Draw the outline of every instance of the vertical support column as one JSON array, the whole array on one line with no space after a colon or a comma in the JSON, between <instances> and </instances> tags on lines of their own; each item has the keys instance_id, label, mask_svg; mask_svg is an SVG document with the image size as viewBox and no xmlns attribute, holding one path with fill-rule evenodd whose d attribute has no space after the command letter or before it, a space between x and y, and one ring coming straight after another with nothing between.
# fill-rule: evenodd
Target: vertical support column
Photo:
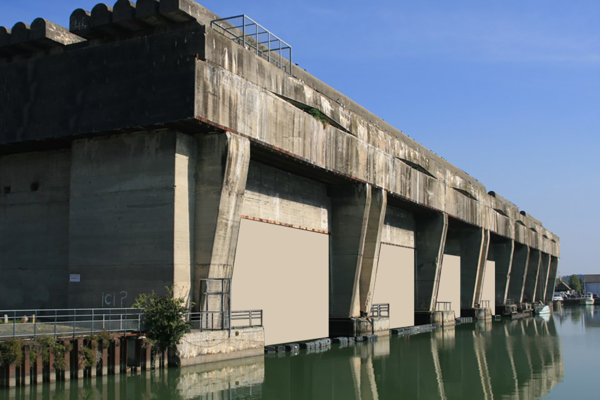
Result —
<instances>
[{"instance_id":1,"label":"vertical support column","mask_svg":"<svg viewBox=\"0 0 600 400\"><path fill-rule=\"evenodd\" d=\"M420 324L431 323L432 314L435 310L440 281L442 262L448 229L448 216L444 213L435 213L424 215L415 215L416 240L415 247L415 323Z\"/></svg>"},{"instance_id":2,"label":"vertical support column","mask_svg":"<svg viewBox=\"0 0 600 400\"><path fill-rule=\"evenodd\" d=\"M514 240L510 239L503 239L500 241L492 244L496 271L495 272L495 300L497 308L503 308L509 295L509 290L514 251L515 247ZM498 314L502 314L502 312L497 312Z\"/></svg>"},{"instance_id":3,"label":"vertical support column","mask_svg":"<svg viewBox=\"0 0 600 400\"><path fill-rule=\"evenodd\" d=\"M382 229L384 222L387 206L387 192L381 189L371 189L371 202L367 222L362 261L359 286L360 290L360 309L361 315L367 316L370 312L376 279L377 268L380 249L380 242Z\"/></svg>"},{"instance_id":4,"label":"vertical support column","mask_svg":"<svg viewBox=\"0 0 600 400\"><path fill-rule=\"evenodd\" d=\"M473 314L475 308L480 308L479 306L485 273L485 268L489 247L489 241L490 235L489 231L483 228L464 228L461 233L460 249L461 267L461 311L464 311L463 315Z\"/></svg>"},{"instance_id":5,"label":"vertical support column","mask_svg":"<svg viewBox=\"0 0 600 400\"><path fill-rule=\"evenodd\" d=\"M532 303L535 299L537 286L537 282L540 268L541 258L541 253L539 249L530 248L529 260L525 282L523 296L523 302L527 302Z\"/></svg>"},{"instance_id":6,"label":"vertical support column","mask_svg":"<svg viewBox=\"0 0 600 400\"><path fill-rule=\"evenodd\" d=\"M542 252L541 254L541 258L539 275L537 284L536 295L535 301L540 301L544 302L546 295L546 290L549 276L550 268L550 255Z\"/></svg>"},{"instance_id":7,"label":"vertical support column","mask_svg":"<svg viewBox=\"0 0 600 400\"><path fill-rule=\"evenodd\" d=\"M510 277L509 292L508 299L512 300L516 304L520 304L523 300L523 296L525 285L525 279L527 274L529 262L529 255L530 251L529 246L516 242L515 241L512 266Z\"/></svg>"},{"instance_id":8,"label":"vertical support column","mask_svg":"<svg viewBox=\"0 0 600 400\"><path fill-rule=\"evenodd\" d=\"M380 189L374 189L368 184L330 187L330 195L332 202L330 244L330 280L329 301L330 335L347 335L356 336L366 333L372 333L373 325L368 319L375 282L380 243L380 237L387 205L387 193Z\"/></svg>"},{"instance_id":9,"label":"vertical support column","mask_svg":"<svg viewBox=\"0 0 600 400\"><path fill-rule=\"evenodd\" d=\"M242 207L250 160L250 143L248 139L231 133L198 136L197 166L196 171L197 176L195 192L196 203L195 208L195 259L193 297L197 307L203 311L223 311L223 305L228 308L228 302L219 298L201 299L201 279L220 278L232 278L233 266L239 231ZM215 281L215 287L209 290L220 290L220 283Z\"/></svg>"},{"instance_id":10,"label":"vertical support column","mask_svg":"<svg viewBox=\"0 0 600 400\"><path fill-rule=\"evenodd\" d=\"M550 260L549 273L546 289L544 301L547 302L551 301L554 295L555 285L557 275L558 271L558 258L554 256L550 256Z\"/></svg>"}]
</instances>

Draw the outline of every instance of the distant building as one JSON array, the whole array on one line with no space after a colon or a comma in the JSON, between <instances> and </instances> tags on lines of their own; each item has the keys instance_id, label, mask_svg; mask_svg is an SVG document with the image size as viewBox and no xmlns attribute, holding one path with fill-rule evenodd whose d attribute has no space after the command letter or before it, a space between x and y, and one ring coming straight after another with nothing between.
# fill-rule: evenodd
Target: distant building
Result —
<instances>
[{"instance_id":1,"label":"distant building","mask_svg":"<svg viewBox=\"0 0 600 400\"><path fill-rule=\"evenodd\" d=\"M585 293L590 292L594 293L595 294L600 295L600 274L592 274L590 275L584 275L582 276L582 280L584 291Z\"/></svg>"}]
</instances>

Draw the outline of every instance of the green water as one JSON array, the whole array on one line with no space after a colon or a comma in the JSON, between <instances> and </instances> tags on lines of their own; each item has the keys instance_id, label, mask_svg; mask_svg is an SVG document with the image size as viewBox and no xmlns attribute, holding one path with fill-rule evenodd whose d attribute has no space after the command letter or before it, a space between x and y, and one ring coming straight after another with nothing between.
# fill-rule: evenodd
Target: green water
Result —
<instances>
[{"instance_id":1,"label":"green water","mask_svg":"<svg viewBox=\"0 0 600 400\"><path fill-rule=\"evenodd\" d=\"M182 369L145 373L135 376L117 376L99 379L40 385L20 390L0 391L0 399L270 399L285 400L308 399L527 399L563 399L575 396L598 399L598 372L600 368L600 307L578 307L555 311L548 321L538 318L482 324L465 324L455 328L406 337L380 338L376 343L359 343L345 347L335 345L325 352L309 353L303 350L296 354L256 357Z\"/></svg>"}]
</instances>

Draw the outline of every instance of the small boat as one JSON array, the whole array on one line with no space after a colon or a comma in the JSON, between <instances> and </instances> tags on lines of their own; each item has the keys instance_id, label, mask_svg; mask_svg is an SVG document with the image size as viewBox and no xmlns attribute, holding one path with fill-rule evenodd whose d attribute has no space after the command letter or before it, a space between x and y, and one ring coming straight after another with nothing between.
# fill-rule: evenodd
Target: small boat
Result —
<instances>
[{"instance_id":1,"label":"small boat","mask_svg":"<svg viewBox=\"0 0 600 400\"><path fill-rule=\"evenodd\" d=\"M582 305L594 305L594 300L593 293L589 292L582 297L581 296L580 303Z\"/></svg>"},{"instance_id":2,"label":"small boat","mask_svg":"<svg viewBox=\"0 0 600 400\"><path fill-rule=\"evenodd\" d=\"M535 314L538 315L545 315L550 314L550 307L540 302L540 303L535 304L534 309Z\"/></svg>"}]
</instances>

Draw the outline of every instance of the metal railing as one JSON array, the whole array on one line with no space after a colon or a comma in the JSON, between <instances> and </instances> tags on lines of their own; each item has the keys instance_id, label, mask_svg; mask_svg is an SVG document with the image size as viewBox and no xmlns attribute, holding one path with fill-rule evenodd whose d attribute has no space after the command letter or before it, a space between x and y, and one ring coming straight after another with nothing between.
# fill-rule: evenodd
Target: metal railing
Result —
<instances>
[{"instance_id":1,"label":"metal railing","mask_svg":"<svg viewBox=\"0 0 600 400\"><path fill-rule=\"evenodd\" d=\"M292 47L290 45L246 15L238 15L231 17L219 19L211 21L211 27L219 29L223 34L239 44L252 51L257 55L265 59L279 68L291 74L293 66L292 59Z\"/></svg>"},{"instance_id":2,"label":"metal railing","mask_svg":"<svg viewBox=\"0 0 600 400\"><path fill-rule=\"evenodd\" d=\"M440 302L436 302L436 306L435 310L438 311L450 311L452 310L451 306L451 302L447 302L444 301Z\"/></svg>"},{"instance_id":3,"label":"metal railing","mask_svg":"<svg viewBox=\"0 0 600 400\"><path fill-rule=\"evenodd\" d=\"M112 332L137 332L141 330L142 313L141 309L127 308L107 308L97 309L91 308L89 309L49 309L27 310L0 310L0 338L17 337L60 336L64 337L71 336L92 334L105 331Z\"/></svg>"},{"instance_id":4,"label":"metal railing","mask_svg":"<svg viewBox=\"0 0 600 400\"><path fill-rule=\"evenodd\" d=\"M479 304L479 308L489 309L490 307L490 300L480 300Z\"/></svg>"},{"instance_id":5,"label":"metal railing","mask_svg":"<svg viewBox=\"0 0 600 400\"><path fill-rule=\"evenodd\" d=\"M226 330L231 327L235 327L239 328L244 327L249 327L262 326L263 320L263 315L262 310L245 310L243 311L233 311L229 314L218 311L211 311L191 312L186 315L186 320L190 322L193 329L204 331ZM245 321L245 323L237 323L233 321Z\"/></svg>"},{"instance_id":6,"label":"metal railing","mask_svg":"<svg viewBox=\"0 0 600 400\"><path fill-rule=\"evenodd\" d=\"M389 315L390 308L389 303L384 303L380 304L372 304L369 316L373 318L389 318L390 313Z\"/></svg>"}]
</instances>

